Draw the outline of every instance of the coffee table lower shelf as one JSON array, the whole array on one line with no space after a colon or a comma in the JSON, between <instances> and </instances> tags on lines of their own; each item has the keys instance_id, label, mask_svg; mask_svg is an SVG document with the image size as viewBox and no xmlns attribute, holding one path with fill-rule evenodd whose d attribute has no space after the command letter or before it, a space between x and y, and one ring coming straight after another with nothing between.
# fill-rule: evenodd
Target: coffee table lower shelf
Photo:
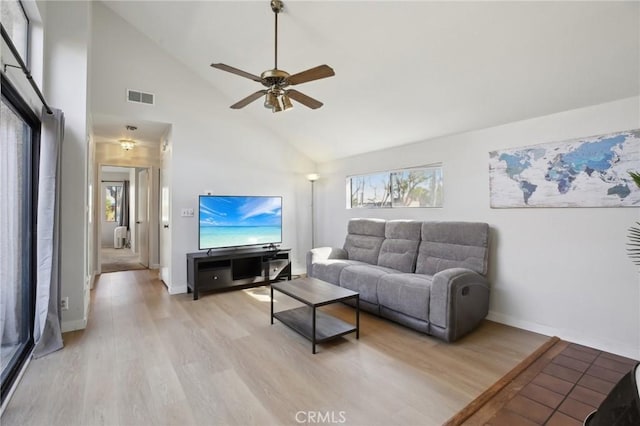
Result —
<instances>
[{"instance_id":1,"label":"coffee table lower shelf","mask_svg":"<svg viewBox=\"0 0 640 426\"><path fill-rule=\"evenodd\" d=\"M313 344L313 353L315 353L315 344L325 342L353 332L358 333L358 327L308 306L301 307L273 313L273 317L312 342ZM313 324L314 312L315 310L315 340L313 335L314 323Z\"/></svg>"}]
</instances>

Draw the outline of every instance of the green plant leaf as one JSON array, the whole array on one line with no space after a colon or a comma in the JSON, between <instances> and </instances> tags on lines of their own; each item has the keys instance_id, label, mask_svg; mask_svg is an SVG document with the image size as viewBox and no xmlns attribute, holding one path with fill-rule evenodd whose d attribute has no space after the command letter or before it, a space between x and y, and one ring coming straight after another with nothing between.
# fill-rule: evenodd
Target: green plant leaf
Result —
<instances>
[{"instance_id":1,"label":"green plant leaf","mask_svg":"<svg viewBox=\"0 0 640 426\"><path fill-rule=\"evenodd\" d=\"M636 172L629 172L629 174L637 186L640 188L640 173Z\"/></svg>"}]
</instances>

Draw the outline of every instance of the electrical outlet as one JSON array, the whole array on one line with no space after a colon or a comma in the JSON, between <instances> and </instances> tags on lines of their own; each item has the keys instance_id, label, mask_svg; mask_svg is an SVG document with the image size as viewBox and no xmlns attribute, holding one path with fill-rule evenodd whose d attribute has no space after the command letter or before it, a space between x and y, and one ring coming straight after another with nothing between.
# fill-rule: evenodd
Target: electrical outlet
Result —
<instances>
[{"instance_id":1,"label":"electrical outlet","mask_svg":"<svg viewBox=\"0 0 640 426\"><path fill-rule=\"evenodd\" d=\"M194 217L194 209L192 208L184 208L182 209L181 210L181 216L184 217Z\"/></svg>"},{"instance_id":2,"label":"electrical outlet","mask_svg":"<svg viewBox=\"0 0 640 426\"><path fill-rule=\"evenodd\" d=\"M61 303L60 306L62 311L65 311L69 309L69 298L67 297L65 297L61 299Z\"/></svg>"}]
</instances>

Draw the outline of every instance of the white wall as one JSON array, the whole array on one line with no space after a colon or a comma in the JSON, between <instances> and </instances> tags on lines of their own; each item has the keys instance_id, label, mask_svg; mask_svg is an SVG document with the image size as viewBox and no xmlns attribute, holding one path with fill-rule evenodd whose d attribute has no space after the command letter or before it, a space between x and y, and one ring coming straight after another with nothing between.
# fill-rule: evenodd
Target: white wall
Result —
<instances>
[{"instance_id":1,"label":"white wall","mask_svg":"<svg viewBox=\"0 0 640 426\"><path fill-rule=\"evenodd\" d=\"M186 291L186 253L198 251L197 234L197 217L184 218L179 216L182 208L197 208L198 195L208 190L218 194L261 195L280 195L284 197L283 218L283 246L293 249L293 271L304 271L304 257L309 245L309 186L303 175L315 169L312 162L268 131L255 125L245 111L236 111L228 109L231 99L215 103L222 95L194 73L189 70L103 5L97 2L94 6L93 65L93 97L92 112L168 123L172 123L169 183L171 198L170 227L171 255L169 275L167 284L171 293ZM135 88L156 94L156 104L152 106L133 104L125 101L125 88Z\"/></svg>"},{"instance_id":2,"label":"white wall","mask_svg":"<svg viewBox=\"0 0 640 426\"><path fill-rule=\"evenodd\" d=\"M321 180L317 182L318 245L343 246L347 220L352 217L402 218L424 220L455 220L488 222L492 229L492 257L490 261L490 276L492 284L490 319L636 358L640 358L640 283L638 270L626 256L627 228L640 218L638 208L554 208L490 209L489 202L488 152L498 149L523 146L640 128L639 98L638 97L468 133L445 137L320 165ZM349 210L345 208L345 180L348 175L427 164L443 162L445 201L442 209Z\"/></svg>"},{"instance_id":3,"label":"white wall","mask_svg":"<svg viewBox=\"0 0 640 426\"><path fill-rule=\"evenodd\" d=\"M62 150L61 183L61 297L69 297L69 310L62 312L62 330L67 331L86 327L88 313L89 289L89 271L85 271L88 252L87 244L88 238L86 224L88 220L87 189L87 163L88 133L87 116L89 98L88 47L91 42L91 14L92 2L66 2L48 1L46 5L46 12L44 26L44 53L43 92L49 104L64 111L65 117L65 134Z\"/></svg>"}]
</instances>

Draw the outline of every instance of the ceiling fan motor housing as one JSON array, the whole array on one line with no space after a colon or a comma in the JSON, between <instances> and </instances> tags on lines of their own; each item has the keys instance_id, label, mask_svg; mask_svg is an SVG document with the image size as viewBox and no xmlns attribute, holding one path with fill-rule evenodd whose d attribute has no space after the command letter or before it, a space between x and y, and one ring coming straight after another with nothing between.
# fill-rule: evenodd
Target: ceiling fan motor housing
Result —
<instances>
[{"instance_id":1,"label":"ceiling fan motor housing","mask_svg":"<svg viewBox=\"0 0 640 426\"><path fill-rule=\"evenodd\" d=\"M274 69L265 71L261 74L262 84L267 87L271 87L276 86L283 87L288 85L286 79L290 76L287 72L277 69Z\"/></svg>"}]
</instances>

